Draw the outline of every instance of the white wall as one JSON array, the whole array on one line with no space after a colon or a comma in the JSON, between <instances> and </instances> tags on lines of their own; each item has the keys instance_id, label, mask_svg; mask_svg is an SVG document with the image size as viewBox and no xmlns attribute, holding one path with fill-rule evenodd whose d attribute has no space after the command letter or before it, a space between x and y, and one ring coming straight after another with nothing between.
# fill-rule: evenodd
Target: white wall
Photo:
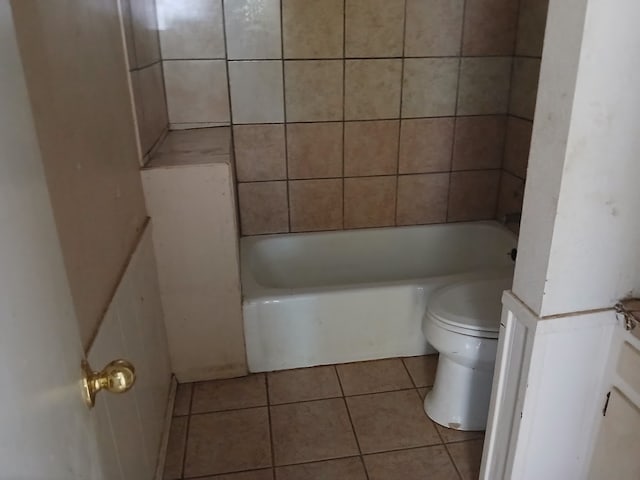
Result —
<instances>
[{"instance_id":1,"label":"white wall","mask_svg":"<svg viewBox=\"0 0 640 480\"><path fill-rule=\"evenodd\" d=\"M241 305L238 242L232 168L227 154L225 162L150 168L142 170L143 183L149 212L153 219L153 240L158 256L159 279L168 333L172 367L179 381L184 382L241 376L247 373ZM216 157L205 155L205 160L210 161Z\"/></svg>"},{"instance_id":2,"label":"white wall","mask_svg":"<svg viewBox=\"0 0 640 480\"><path fill-rule=\"evenodd\" d=\"M640 14L640 4L635 0L620 0L613 5L605 0L552 0L550 4L524 206L520 245L513 290L533 310L542 317L572 312L611 307L619 298L640 293L640 278L636 270L640 262L640 189L637 184L640 177L640 136L637 129L640 124L640 56L630 54L629 46L640 45L640 30L636 27Z\"/></svg>"},{"instance_id":3,"label":"white wall","mask_svg":"<svg viewBox=\"0 0 640 480\"><path fill-rule=\"evenodd\" d=\"M137 380L132 390L122 395L115 395L105 392L98 394L95 408L102 451L110 480L151 480L155 474L163 432L171 377L167 341L158 283L155 257L151 236L151 227L147 225L105 316L97 336L88 354L89 361L94 370L102 369L106 363L121 357L132 362L136 369Z\"/></svg>"}]
</instances>

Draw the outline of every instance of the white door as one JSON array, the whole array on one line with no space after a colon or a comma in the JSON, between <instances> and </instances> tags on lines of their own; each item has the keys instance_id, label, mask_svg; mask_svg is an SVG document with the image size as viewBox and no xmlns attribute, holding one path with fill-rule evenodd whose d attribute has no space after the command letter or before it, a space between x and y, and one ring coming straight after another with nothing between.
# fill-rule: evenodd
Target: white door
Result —
<instances>
[{"instance_id":1,"label":"white door","mask_svg":"<svg viewBox=\"0 0 640 480\"><path fill-rule=\"evenodd\" d=\"M608 368L609 392L607 399L602 398L603 408L601 421L595 443L589 475L589 480L636 480L640 479L640 323L633 323L633 331L627 331L622 320L614 336Z\"/></svg>"},{"instance_id":2,"label":"white door","mask_svg":"<svg viewBox=\"0 0 640 480\"><path fill-rule=\"evenodd\" d=\"M95 428L90 412L83 402L79 385L83 353L37 143L8 0L0 0L0 436L0 480L67 480L103 478Z\"/></svg>"}]
</instances>

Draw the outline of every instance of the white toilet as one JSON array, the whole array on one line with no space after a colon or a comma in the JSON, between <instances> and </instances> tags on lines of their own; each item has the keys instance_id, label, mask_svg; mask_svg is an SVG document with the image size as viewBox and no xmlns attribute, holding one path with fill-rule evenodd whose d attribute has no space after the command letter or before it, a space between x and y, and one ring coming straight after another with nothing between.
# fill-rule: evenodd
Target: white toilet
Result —
<instances>
[{"instance_id":1,"label":"white toilet","mask_svg":"<svg viewBox=\"0 0 640 480\"><path fill-rule=\"evenodd\" d=\"M501 314L501 296L503 291L511 288L512 276L468 281L451 284L435 292L430 300L423 321L423 331L427 341L440 353L433 388L426 396L424 406L427 415L438 424L454 429L472 431L485 429L488 414Z\"/></svg>"}]
</instances>

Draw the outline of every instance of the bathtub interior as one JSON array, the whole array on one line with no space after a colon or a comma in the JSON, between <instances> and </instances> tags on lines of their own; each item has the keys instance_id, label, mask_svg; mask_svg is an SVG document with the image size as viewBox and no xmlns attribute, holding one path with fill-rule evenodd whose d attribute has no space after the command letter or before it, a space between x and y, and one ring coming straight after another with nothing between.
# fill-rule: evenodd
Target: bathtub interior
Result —
<instances>
[{"instance_id":1,"label":"bathtub interior","mask_svg":"<svg viewBox=\"0 0 640 480\"><path fill-rule=\"evenodd\" d=\"M513 263L508 254L516 245L516 238L511 232L494 222L475 222L457 224L373 229L305 234L273 235L257 237L247 237L242 240L242 272L245 297L251 297L256 286L271 289L301 289L404 281L458 274L475 271L511 267Z\"/></svg>"}]
</instances>

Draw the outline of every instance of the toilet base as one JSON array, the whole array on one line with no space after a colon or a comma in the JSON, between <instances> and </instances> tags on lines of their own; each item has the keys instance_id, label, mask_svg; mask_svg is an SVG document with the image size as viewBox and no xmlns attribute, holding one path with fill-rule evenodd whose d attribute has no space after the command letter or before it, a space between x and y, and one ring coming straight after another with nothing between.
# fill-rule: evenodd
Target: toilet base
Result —
<instances>
[{"instance_id":1,"label":"toilet base","mask_svg":"<svg viewBox=\"0 0 640 480\"><path fill-rule=\"evenodd\" d=\"M424 408L427 415L435 422L445 427L465 431L478 431L485 430L488 415L493 376L493 371L484 371L463 366L440 355L438 362L434 384L432 389L427 395L424 402Z\"/></svg>"}]
</instances>

